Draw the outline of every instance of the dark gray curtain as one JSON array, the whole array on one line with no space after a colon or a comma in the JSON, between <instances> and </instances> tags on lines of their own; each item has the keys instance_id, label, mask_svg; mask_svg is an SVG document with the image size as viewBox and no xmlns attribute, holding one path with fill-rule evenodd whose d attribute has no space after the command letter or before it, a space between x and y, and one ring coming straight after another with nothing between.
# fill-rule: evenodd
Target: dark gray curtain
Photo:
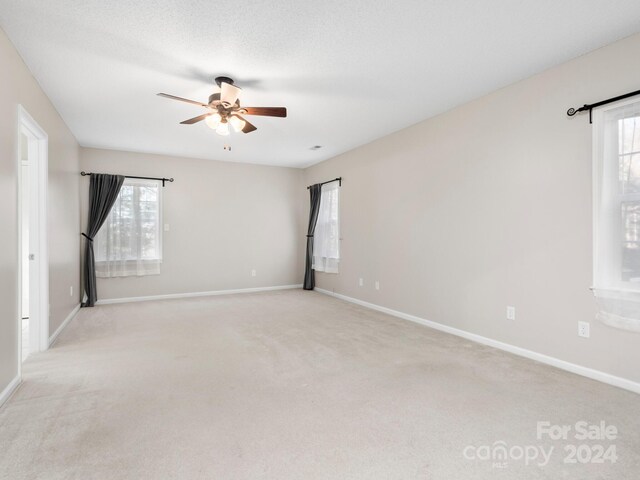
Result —
<instances>
[{"instance_id":1,"label":"dark gray curtain","mask_svg":"<svg viewBox=\"0 0 640 480\"><path fill-rule=\"evenodd\" d=\"M81 305L84 307L93 307L97 299L97 295L94 252L93 245L93 239L100 229L107 217L116 200L125 178L125 176L104 174L92 174L90 178L89 203L89 213L86 233L81 234L86 238L84 261L84 292L86 296L86 301Z\"/></svg>"},{"instance_id":2,"label":"dark gray curtain","mask_svg":"<svg viewBox=\"0 0 640 480\"><path fill-rule=\"evenodd\" d=\"M303 286L304 290L313 290L315 286L315 274L312 267L313 257L313 251L314 235L319 211L321 195L321 184L316 184L309 187L310 195L310 211L307 238L305 274Z\"/></svg>"}]
</instances>

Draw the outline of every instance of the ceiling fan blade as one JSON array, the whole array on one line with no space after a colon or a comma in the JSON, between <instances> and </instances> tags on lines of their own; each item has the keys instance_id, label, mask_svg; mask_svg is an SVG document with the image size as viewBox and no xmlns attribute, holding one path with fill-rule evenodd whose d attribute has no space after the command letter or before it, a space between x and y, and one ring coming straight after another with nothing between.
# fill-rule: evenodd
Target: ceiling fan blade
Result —
<instances>
[{"instance_id":1,"label":"ceiling fan blade","mask_svg":"<svg viewBox=\"0 0 640 480\"><path fill-rule=\"evenodd\" d=\"M203 120L210 115L211 115L211 113L207 113L202 115L180 122L182 124L189 124L187 125L193 124L199 122Z\"/></svg>"},{"instance_id":2,"label":"ceiling fan blade","mask_svg":"<svg viewBox=\"0 0 640 480\"><path fill-rule=\"evenodd\" d=\"M287 109L284 107L242 107L246 114L249 115L269 116L276 117L287 117Z\"/></svg>"},{"instance_id":3,"label":"ceiling fan blade","mask_svg":"<svg viewBox=\"0 0 640 480\"><path fill-rule=\"evenodd\" d=\"M236 116L240 119L245 122L245 124L242 130L243 133L250 133L258 129L256 127L241 116L236 114L235 116Z\"/></svg>"},{"instance_id":4,"label":"ceiling fan blade","mask_svg":"<svg viewBox=\"0 0 640 480\"><path fill-rule=\"evenodd\" d=\"M229 83L223 82L222 81L221 86L220 102L226 103L230 106L234 105L240 94L241 88L235 86Z\"/></svg>"},{"instance_id":5,"label":"ceiling fan blade","mask_svg":"<svg viewBox=\"0 0 640 480\"><path fill-rule=\"evenodd\" d=\"M157 95L162 97L176 100L196 105L204 107L207 107L207 105L203 103L183 98L163 93L158 93Z\"/></svg>"}]
</instances>

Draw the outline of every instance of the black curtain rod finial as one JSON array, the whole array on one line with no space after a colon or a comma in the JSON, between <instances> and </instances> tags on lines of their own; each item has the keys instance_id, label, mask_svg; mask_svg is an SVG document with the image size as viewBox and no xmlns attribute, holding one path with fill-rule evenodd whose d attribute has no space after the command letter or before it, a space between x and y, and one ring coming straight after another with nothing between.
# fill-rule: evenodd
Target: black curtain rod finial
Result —
<instances>
[{"instance_id":1,"label":"black curtain rod finial","mask_svg":"<svg viewBox=\"0 0 640 480\"><path fill-rule=\"evenodd\" d=\"M577 109L572 107L567 110L567 115L571 117L575 116L578 113L586 111L589 111L589 123L592 123L592 110L598 107L634 96L640 95L640 89L632 92L614 97L598 102L591 104L585 104Z\"/></svg>"},{"instance_id":2,"label":"black curtain rod finial","mask_svg":"<svg viewBox=\"0 0 640 480\"><path fill-rule=\"evenodd\" d=\"M585 104L584 106L577 109L573 108L573 107L568 109L567 111L567 115L569 116L573 116L582 111L584 111L585 107L589 108Z\"/></svg>"}]
</instances>

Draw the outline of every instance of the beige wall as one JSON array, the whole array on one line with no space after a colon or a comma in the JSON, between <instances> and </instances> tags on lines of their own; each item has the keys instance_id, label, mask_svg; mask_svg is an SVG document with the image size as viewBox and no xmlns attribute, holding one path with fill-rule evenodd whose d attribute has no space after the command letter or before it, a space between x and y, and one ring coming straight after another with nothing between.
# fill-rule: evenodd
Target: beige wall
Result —
<instances>
[{"instance_id":1,"label":"beige wall","mask_svg":"<svg viewBox=\"0 0 640 480\"><path fill-rule=\"evenodd\" d=\"M169 224L171 230L163 233L163 262L160 275L104 279L98 279L98 298L105 299L300 284L303 267L297 254L302 207L298 201L303 172L299 169L260 166L106 150L81 148L81 164L84 171L158 177L175 177L175 182L167 185L163 191L163 223ZM82 181L83 229L86 222L89 177ZM252 268L258 272L256 277L251 276Z\"/></svg>"},{"instance_id":2,"label":"beige wall","mask_svg":"<svg viewBox=\"0 0 640 480\"><path fill-rule=\"evenodd\" d=\"M605 327L594 320L596 305L589 289L592 280L591 129L587 116L566 117L567 108L593 102L640 88L640 44L638 34L404 130L314 166L304 172L308 184L342 175L341 206L342 252L341 272L337 275L318 274L316 286L640 382L640 335ZM591 321L591 339L577 337L577 321ZM505 320L506 305L516 306L516 321ZM358 287L358 277L364 277L365 287ZM380 281L381 290L374 290L374 280Z\"/></svg>"},{"instance_id":3,"label":"beige wall","mask_svg":"<svg viewBox=\"0 0 640 480\"><path fill-rule=\"evenodd\" d=\"M0 238L0 392L18 373L17 357L18 315L18 275L17 154L18 150L17 113L20 103L47 133L49 140L49 212L50 302L50 335L55 331L78 303L79 279L79 239L78 235L79 217L79 182L77 173L79 166L78 143L24 64L17 52L4 33L0 30L0 220L3 229ZM69 286L74 286L74 297L69 296Z\"/></svg>"}]
</instances>

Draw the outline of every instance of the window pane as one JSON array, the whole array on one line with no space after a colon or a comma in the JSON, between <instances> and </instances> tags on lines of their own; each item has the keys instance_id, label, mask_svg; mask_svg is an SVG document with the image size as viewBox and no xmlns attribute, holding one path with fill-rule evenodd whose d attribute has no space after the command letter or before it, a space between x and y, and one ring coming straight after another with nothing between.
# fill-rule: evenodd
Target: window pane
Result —
<instances>
[{"instance_id":1,"label":"window pane","mask_svg":"<svg viewBox=\"0 0 640 480\"><path fill-rule=\"evenodd\" d=\"M144 187L139 187L140 189L140 200L142 201L157 202L157 197L158 193L157 191L157 187L152 187L142 186Z\"/></svg>"},{"instance_id":2,"label":"window pane","mask_svg":"<svg viewBox=\"0 0 640 480\"><path fill-rule=\"evenodd\" d=\"M619 154L623 154L637 152L640 150L640 116L633 116L618 120L619 140Z\"/></svg>"},{"instance_id":3,"label":"window pane","mask_svg":"<svg viewBox=\"0 0 640 480\"><path fill-rule=\"evenodd\" d=\"M640 201L634 202L624 202L621 204L622 214L622 269L621 276L623 281L640 282Z\"/></svg>"},{"instance_id":4,"label":"window pane","mask_svg":"<svg viewBox=\"0 0 640 480\"><path fill-rule=\"evenodd\" d=\"M640 154L628 154L619 156L619 169L620 193L624 194L633 193L640 193Z\"/></svg>"}]
</instances>

